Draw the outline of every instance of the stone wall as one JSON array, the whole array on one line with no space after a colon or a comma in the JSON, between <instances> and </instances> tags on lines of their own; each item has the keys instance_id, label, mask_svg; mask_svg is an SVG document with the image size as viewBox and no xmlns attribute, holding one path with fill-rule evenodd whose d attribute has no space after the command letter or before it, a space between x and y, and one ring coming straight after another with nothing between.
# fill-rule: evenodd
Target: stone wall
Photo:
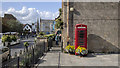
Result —
<instances>
[{"instance_id":1,"label":"stone wall","mask_svg":"<svg viewBox=\"0 0 120 68\"><path fill-rule=\"evenodd\" d=\"M44 52L47 52L48 50L48 43L47 38L43 38L37 37L37 45L43 45L44 47L43 48Z\"/></svg>"},{"instance_id":2,"label":"stone wall","mask_svg":"<svg viewBox=\"0 0 120 68\"><path fill-rule=\"evenodd\" d=\"M74 8L74 12L70 12L70 16L69 21L70 19L69 25L72 26L69 31L70 31L71 37L70 36L71 40L71 45L74 45L75 33L75 25L78 24L84 24L88 26L88 31L87 29L88 35L88 47L89 51L94 52L118 52L118 49L120 49L118 46L118 26L119 28L118 23L118 3L116 2L74 2L72 7ZM70 5L71 7L71 4Z\"/></svg>"},{"instance_id":3,"label":"stone wall","mask_svg":"<svg viewBox=\"0 0 120 68\"><path fill-rule=\"evenodd\" d=\"M118 21L114 20L78 20L80 21L79 22L78 21L74 21L74 22L78 22L78 23L75 23L74 25L75 27L75 24L79 24L79 23L80 22L83 22L81 24L86 24L88 27L88 31L87 29L88 35L88 49L93 52L101 52L105 50L110 51L116 51L118 46ZM73 42L74 44L74 40L73 38ZM73 29L74 31L74 28Z\"/></svg>"},{"instance_id":4,"label":"stone wall","mask_svg":"<svg viewBox=\"0 0 120 68\"><path fill-rule=\"evenodd\" d=\"M63 43L63 47L64 49L67 45L67 41L66 43L67 37L67 3L65 2L62 4L64 5L62 9L63 11L62 15L63 15L62 19L63 18L64 25L63 26L64 29L62 31L62 35Z\"/></svg>"}]
</instances>

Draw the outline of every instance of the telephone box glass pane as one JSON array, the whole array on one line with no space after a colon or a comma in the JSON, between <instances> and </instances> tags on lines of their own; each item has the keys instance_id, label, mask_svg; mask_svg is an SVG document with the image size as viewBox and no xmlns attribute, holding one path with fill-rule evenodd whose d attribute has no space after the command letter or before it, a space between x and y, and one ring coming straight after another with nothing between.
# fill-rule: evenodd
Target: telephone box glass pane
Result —
<instances>
[{"instance_id":1,"label":"telephone box glass pane","mask_svg":"<svg viewBox=\"0 0 120 68\"><path fill-rule=\"evenodd\" d=\"M85 30L81 30L80 32L85 32Z\"/></svg>"},{"instance_id":2,"label":"telephone box glass pane","mask_svg":"<svg viewBox=\"0 0 120 68\"><path fill-rule=\"evenodd\" d=\"M85 39L84 41L85 35L85 30L79 30L78 33L78 37L79 37L78 41L78 45L83 46L85 45Z\"/></svg>"}]
</instances>

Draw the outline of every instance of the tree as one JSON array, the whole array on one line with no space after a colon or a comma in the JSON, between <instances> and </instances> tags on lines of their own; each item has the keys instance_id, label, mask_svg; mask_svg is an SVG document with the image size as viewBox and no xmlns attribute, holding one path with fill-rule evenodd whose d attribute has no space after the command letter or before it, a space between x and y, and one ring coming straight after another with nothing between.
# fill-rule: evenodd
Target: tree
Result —
<instances>
[{"instance_id":1,"label":"tree","mask_svg":"<svg viewBox=\"0 0 120 68\"><path fill-rule=\"evenodd\" d=\"M2 31L3 33L11 31L10 30L10 29L8 25L6 24L8 23L2 22Z\"/></svg>"},{"instance_id":2,"label":"tree","mask_svg":"<svg viewBox=\"0 0 120 68\"><path fill-rule=\"evenodd\" d=\"M61 16L62 13L62 9L60 7L59 9L59 15Z\"/></svg>"},{"instance_id":3,"label":"tree","mask_svg":"<svg viewBox=\"0 0 120 68\"><path fill-rule=\"evenodd\" d=\"M59 11L59 15L57 19L54 21L56 21L55 28L57 29L61 28L59 29L63 29L63 22L61 18L62 13L62 9L60 7Z\"/></svg>"},{"instance_id":4,"label":"tree","mask_svg":"<svg viewBox=\"0 0 120 68\"><path fill-rule=\"evenodd\" d=\"M45 33L43 32L41 32L38 34L43 36Z\"/></svg>"},{"instance_id":5,"label":"tree","mask_svg":"<svg viewBox=\"0 0 120 68\"><path fill-rule=\"evenodd\" d=\"M25 45L27 51L28 53L28 49L29 43L28 42L24 42L24 47Z\"/></svg>"},{"instance_id":6,"label":"tree","mask_svg":"<svg viewBox=\"0 0 120 68\"><path fill-rule=\"evenodd\" d=\"M6 22L7 26L8 29L9 27L9 31L13 32L17 32L21 33L23 30L23 24L22 24L18 21L14 20L10 20ZM4 30L4 27L3 28Z\"/></svg>"},{"instance_id":7,"label":"tree","mask_svg":"<svg viewBox=\"0 0 120 68\"><path fill-rule=\"evenodd\" d=\"M63 27L63 21L61 19L57 19L56 22L55 26L58 30L59 28L62 29Z\"/></svg>"}]
</instances>

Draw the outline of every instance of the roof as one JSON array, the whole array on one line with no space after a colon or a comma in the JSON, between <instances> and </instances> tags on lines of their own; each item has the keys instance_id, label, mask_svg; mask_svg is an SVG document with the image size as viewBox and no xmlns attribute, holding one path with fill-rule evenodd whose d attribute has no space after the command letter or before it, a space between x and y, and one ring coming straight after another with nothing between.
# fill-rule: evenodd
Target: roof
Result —
<instances>
[{"instance_id":1,"label":"roof","mask_svg":"<svg viewBox=\"0 0 120 68\"><path fill-rule=\"evenodd\" d=\"M4 14L4 18L6 19L10 19L17 20L16 17L15 17L11 14Z\"/></svg>"},{"instance_id":2,"label":"roof","mask_svg":"<svg viewBox=\"0 0 120 68\"><path fill-rule=\"evenodd\" d=\"M87 27L87 25L83 24L76 24L75 27Z\"/></svg>"},{"instance_id":3,"label":"roof","mask_svg":"<svg viewBox=\"0 0 120 68\"><path fill-rule=\"evenodd\" d=\"M31 28L32 28L32 25L28 24L25 24L24 27L27 25Z\"/></svg>"}]
</instances>

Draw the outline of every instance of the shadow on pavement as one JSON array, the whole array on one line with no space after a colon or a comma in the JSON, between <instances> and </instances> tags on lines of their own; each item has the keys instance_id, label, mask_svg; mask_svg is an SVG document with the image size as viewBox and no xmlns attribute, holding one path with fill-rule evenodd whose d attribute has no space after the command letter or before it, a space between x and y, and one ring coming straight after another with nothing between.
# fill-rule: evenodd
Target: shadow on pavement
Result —
<instances>
[{"instance_id":1,"label":"shadow on pavement","mask_svg":"<svg viewBox=\"0 0 120 68\"><path fill-rule=\"evenodd\" d=\"M91 58L92 57L96 57L96 55L92 53L90 53L86 56L85 57Z\"/></svg>"}]
</instances>

